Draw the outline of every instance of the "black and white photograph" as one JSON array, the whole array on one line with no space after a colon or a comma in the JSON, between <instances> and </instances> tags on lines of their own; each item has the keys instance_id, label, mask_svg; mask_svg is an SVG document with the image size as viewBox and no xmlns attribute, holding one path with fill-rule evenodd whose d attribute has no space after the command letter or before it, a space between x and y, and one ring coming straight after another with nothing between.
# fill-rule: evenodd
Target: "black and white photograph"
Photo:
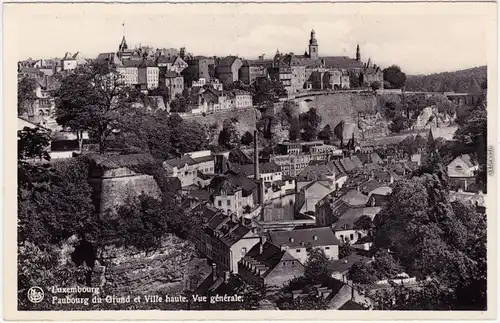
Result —
<instances>
[{"instance_id":1,"label":"black and white photograph","mask_svg":"<svg viewBox=\"0 0 500 323\"><path fill-rule=\"evenodd\" d=\"M487 93L496 86L496 3L384 4L231 4L17 4L4 5L4 23L13 28L4 41L5 70L13 91L3 91L11 104L4 106L5 137L11 138L12 146L4 155L18 170L4 168L4 179L12 176L11 185L4 184L5 200L12 209L3 212L12 224L3 228L10 241L12 275L8 276L12 311L40 319L44 313L56 313L68 320L76 312L127 311L165 314L192 311L226 311L249 318L237 311L263 311L294 315L299 311L336 311L322 314L323 320L360 313L414 311L439 313L459 311L479 317L495 309L495 275L496 243L495 206L496 184L492 165L496 136L496 98ZM17 93L17 143L14 134L14 89ZM17 144L17 161L11 153Z\"/></svg>"}]
</instances>

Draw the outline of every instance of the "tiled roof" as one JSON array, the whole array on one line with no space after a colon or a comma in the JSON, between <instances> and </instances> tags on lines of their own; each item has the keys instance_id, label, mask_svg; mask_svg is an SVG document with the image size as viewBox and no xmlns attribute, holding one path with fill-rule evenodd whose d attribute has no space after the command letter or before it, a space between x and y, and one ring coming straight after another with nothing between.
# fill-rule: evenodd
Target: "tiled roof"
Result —
<instances>
[{"instance_id":1,"label":"tiled roof","mask_svg":"<svg viewBox=\"0 0 500 323\"><path fill-rule=\"evenodd\" d=\"M215 157L211 155L207 156L205 156L192 158L195 162L196 163L201 163L213 161L215 160Z\"/></svg>"},{"instance_id":2,"label":"tiled roof","mask_svg":"<svg viewBox=\"0 0 500 323\"><path fill-rule=\"evenodd\" d=\"M458 157L456 158L459 158L464 161L465 164L469 167L473 167L477 166L477 162L473 159L467 154L465 154Z\"/></svg>"},{"instance_id":3,"label":"tiled roof","mask_svg":"<svg viewBox=\"0 0 500 323\"><path fill-rule=\"evenodd\" d=\"M228 56L224 58L219 62L218 66L230 67L238 57L234 56Z\"/></svg>"},{"instance_id":4,"label":"tiled roof","mask_svg":"<svg viewBox=\"0 0 500 323\"><path fill-rule=\"evenodd\" d=\"M326 165L308 165L299 173L297 177L297 181L320 180L327 180L327 176L331 176L335 172Z\"/></svg>"},{"instance_id":5,"label":"tiled roof","mask_svg":"<svg viewBox=\"0 0 500 323\"><path fill-rule=\"evenodd\" d=\"M367 196L356 190L352 189L340 197L340 199L346 203L351 206L358 206L365 205L368 201L368 196Z\"/></svg>"},{"instance_id":6,"label":"tiled roof","mask_svg":"<svg viewBox=\"0 0 500 323\"><path fill-rule=\"evenodd\" d=\"M168 70L161 74L166 78L170 78L183 77L177 73L173 71Z\"/></svg>"},{"instance_id":7,"label":"tiled roof","mask_svg":"<svg viewBox=\"0 0 500 323\"><path fill-rule=\"evenodd\" d=\"M342 259L337 260L329 262L328 267L330 269L334 271L334 272L345 273L352 267L352 265L360 261L367 262L371 261L371 258L366 257L358 254L357 253L353 253L348 256Z\"/></svg>"},{"instance_id":8,"label":"tiled roof","mask_svg":"<svg viewBox=\"0 0 500 323\"><path fill-rule=\"evenodd\" d=\"M142 62L139 60L132 60L128 59L130 60L123 60L122 63L124 67L138 67L140 66Z\"/></svg>"},{"instance_id":9,"label":"tiled roof","mask_svg":"<svg viewBox=\"0 0 500 323\"><path fill-rule=\"evenodd\" d=\"M178 168L183 167L187 164L189 166L195 165L197 163L189 156L185 155L180 158L170 159L164 162L167 164L173 167L177 167Z\"/></svg>"},{"instance_id":10,"label":"tiled roof","mask_svg":"<svg viewBox=\"0 0 500 323\"><path fill-rule=\"evenodd\" d=\"M299 247L303 247L309 244L313 246L334 245L339 245L340 243L331 229L327 227L317 228L303 229L287 231L274 231L269 233L272 242L278 246L285 245L291 248Z\"/></svg>"},{"instance_id":11,"label":"tiled roof","mask_svg":"<svg viewBox=\"0 0 500 323\"><path fill-rule=\"evenodd\" d=\"M350 158L353 164L357 167L362 167L363 165L362 161L360 160L358 156L354 155L355 156L351 156Z\"/></svg>"},{"instance_id":12,"label":"tiled roof","mask_svg":"<svg viewBox=\"0 0 500 323\"><path fill-rule=\"evenodd\" d=\"M371 180L361 186L361 188L360 188L363 193L367 195L370 195L370 192L380 187L384 186L384 185L375 180Z\"/></svg>"},{"instance_id":13,"label":"tiled roof","mask_svg":"<svg viewBox=\"0 0 500 323\"><path fill-rule=\"evenodd\" d=\"M377 213L379 213L382 208L380 207L365 207L361 208L352 208L346 211L339 219L334 225L333 230L336 231L349 230L354 229L354 225L357 220L363 216L366 215L373 219Z\"/></svg>"},{"instance_id":14,"label":"tiled roof","mask_svg":"<svg viewBox=\"0 0 500 323\"><path fill-rule=\"evenodd\" d=\"M273 244L269 242L265 242L262 247L262 253L260 252L261 244L259 243L254 246L245 256L245 260L255 260L259 263L265 265L267 270L260 276L265 277L280 263L287 253L286 260L291 260L295 259L290 254Z\"/></svg>"},{"instance_id":15,"label":"tiled roof","mask_svg":"<svg viewBox=\"0 0 500 323\"><path fill-rule=\"evenodd\" d=\"M230 231L222 237L220 238L222 242L224 242L226 245L231 246L237 242L242 238L249 232L250 232L250 229L242 225L238 224L236 228Z\"/></svg>"}]
</instances>

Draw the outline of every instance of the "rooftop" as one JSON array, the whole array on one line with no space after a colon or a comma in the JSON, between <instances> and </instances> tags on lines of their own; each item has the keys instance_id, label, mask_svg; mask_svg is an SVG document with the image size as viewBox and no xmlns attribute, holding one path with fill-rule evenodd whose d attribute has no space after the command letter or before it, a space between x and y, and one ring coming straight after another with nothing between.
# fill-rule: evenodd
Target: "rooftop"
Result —
<instances>
[{"instance_id":1,"label":"rooftop","mask_svg":"<svg viewBox=\"0 0 500 323\"><path fill-rule=\"evenodd\" d=\"M340 243L331 229L327 227L319 227L317 228L303 229L287 231L277 231L269 232L270 238L272 242L278 246L285 245L290 248L303 247L310 245L313 247L317 246L332 245L339 245Z\"/></svg>"}]
</instances>

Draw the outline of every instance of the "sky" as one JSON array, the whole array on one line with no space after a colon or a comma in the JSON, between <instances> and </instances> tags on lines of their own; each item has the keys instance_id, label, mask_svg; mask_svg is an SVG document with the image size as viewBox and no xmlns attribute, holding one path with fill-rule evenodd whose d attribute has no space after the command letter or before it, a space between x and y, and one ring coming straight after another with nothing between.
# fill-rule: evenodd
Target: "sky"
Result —
<instances>
[{"instance_id":1,"label":"sky","mask_svg":"<svg viewBox=\"0 0 500 323\"><path fill-rule=\"evenodd\" d=\"M128 5L128 10L114 10L112 5L102 10L92 7L66 5L63 10L30 10L6 11L10 16L17 32L17 59L61 57L67 52L80 51L84 57L93 58L99 53L116 51L124 33L130 48L140 44L161 48L175 48L186 47L187 51L196 55L218 56L233 55L251 59L263 54L270 59L277 51L302 55L307 48L311 29L316 30L320 56L355 56L356 46L359 42L363 61L371 58L372 62L382 67L397 64L408 74L425 74L469 68L487 64L487 36L491 20L475 12L460 11L452 13L442 9L426 14L424 10L419 13L406 11L397 13L382 10L378 13L356 10L313 10L308 13L305 5L299 10L249 10L217 11L203 10L191 11L173 10L168 6L153 10L134 10L133 5ZM197 9L204 5L197 4Z\"/></svg>"}]
</instances>

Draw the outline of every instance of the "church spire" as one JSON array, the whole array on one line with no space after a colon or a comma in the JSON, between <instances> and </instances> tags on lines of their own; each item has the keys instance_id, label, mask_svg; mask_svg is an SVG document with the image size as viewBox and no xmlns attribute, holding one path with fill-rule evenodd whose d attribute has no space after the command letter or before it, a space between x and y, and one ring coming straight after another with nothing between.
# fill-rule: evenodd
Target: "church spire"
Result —
<instances>
[{"instance_id":1,"label":"church spire","mask_svg":"<svg viewBox=\"0 0 500 323\"><path fill-rule=\"evenodd\" d=\"M360 47L358 43L357 45L356 54L356 59L357 61L361 61Z\"/></svg>"},{"instance_id":2,"label":"church spire","mask_svg":"<svg viewBox=\"0 0 500 323\"><path fill-rule=\"evenodd\" d=\"M125 25L123 21L122 24L122 31L123 37L122 35L122 40L119 46L119 51L122 52L128 49L128 46L125 37Z\"/></svg>"},{"instance_id":3,"label":"church spire","mask_svg":"<svg viewBox=\"0 0 500 323\"><path fill-rule=\"evenodd\" d=\"M316 38L314 28L311 32L311 34L309 42L309 57L312 59L316 59L319 57L318 48L318 43Z\"/></svg>"}]
</instances>

